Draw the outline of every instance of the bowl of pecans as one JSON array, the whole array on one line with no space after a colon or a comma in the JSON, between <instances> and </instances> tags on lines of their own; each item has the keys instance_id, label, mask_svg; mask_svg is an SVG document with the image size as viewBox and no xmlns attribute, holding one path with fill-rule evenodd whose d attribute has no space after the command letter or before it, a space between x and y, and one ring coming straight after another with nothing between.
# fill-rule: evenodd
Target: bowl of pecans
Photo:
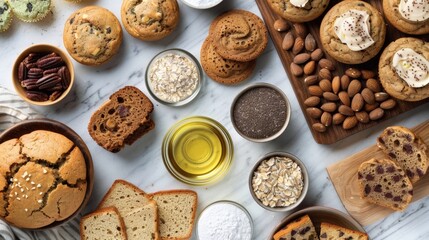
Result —
<instances>
[{"instance_id":1,"label":"bowl of pecans","mask_svg":"<svg viewBox=\"0 0 429 240\"><path fill-rule=\"evenodd\" d=\"M61 101L70 91L74 82L74 70L72 62L68 56L59 48L48 44L36 44L38 45L33 45L23 51L17 58L13 66L12 75L13 84L18 94L26 101L34 105L45 106L52 105Z\"/></svg>"},{"instance_id":2,"label":"bowl of pecans","mask_svg":"<svg viewBox=\"0 0 429 240\"><path fill-rule=\"evenodd\" d=\"M308 191L309 179L307 170L303 162L293 155L285 152L273 152L265 155L256 163L249 175L249 189L254 200L263 208L271 211L280 212L284 212L289 211L297 207L304 199Z\"/></svg>"}]
</instances>

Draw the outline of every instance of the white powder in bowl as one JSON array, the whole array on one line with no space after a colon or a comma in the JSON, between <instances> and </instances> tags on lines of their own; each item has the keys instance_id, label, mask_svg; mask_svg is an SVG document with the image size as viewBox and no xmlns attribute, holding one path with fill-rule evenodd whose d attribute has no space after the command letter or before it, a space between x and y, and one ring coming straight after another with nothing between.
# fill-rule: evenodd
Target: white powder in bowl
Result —
<instances>
[{"instance_id":1,"label":"white powder in bowl","mask_svg":"<svg viewBox=\"0 0 429 240\"><path fill-rule=\"evenodd\" d=\"M182 0L184 3L192 7L197 8L204 9L212 7L223 1L221 0Z\"/></svg>"},{"instance_id":2,"label":"white powder in bowl","mask_svg":"<svg viewBox=\"0 0 429 240\"><path fill-rule=\"evenodd\" d=\"M220 202L209 206L202 213L199 218L197 229L199 239L204 240L251 240L252 236L252 229L251 220L244 210L234 204L226 202Z\"/></svg>"}]
</instances>

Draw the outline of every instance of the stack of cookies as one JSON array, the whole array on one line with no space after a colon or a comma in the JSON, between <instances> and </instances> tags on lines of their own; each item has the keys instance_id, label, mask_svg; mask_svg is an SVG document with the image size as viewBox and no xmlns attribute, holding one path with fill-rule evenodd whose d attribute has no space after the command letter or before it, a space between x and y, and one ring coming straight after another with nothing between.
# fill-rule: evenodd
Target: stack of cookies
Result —
<instances>
[{"instance_id":1,"label":"stack of cookies","mask_svg":"<svg viewBox=\"0 0 429 240\"><path fill-rule=\"evenodd\" d=\"M209 34L202 46L200 55L200 59L203 69L210 78L222 84L230 85L239 83L249 78L253 71L256 65L256 58L262 54L267 45L268 39L267 30L262 20L257 16L250 12L242 10L231 10L215 18L210 27Z\"/></svg>"}]
</instances>

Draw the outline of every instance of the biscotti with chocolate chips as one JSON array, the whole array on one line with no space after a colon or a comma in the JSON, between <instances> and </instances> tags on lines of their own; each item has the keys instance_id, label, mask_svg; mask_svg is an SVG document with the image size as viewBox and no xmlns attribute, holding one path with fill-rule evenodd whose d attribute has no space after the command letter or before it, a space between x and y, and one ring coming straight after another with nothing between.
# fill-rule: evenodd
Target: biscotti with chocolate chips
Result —
<instances>
[{"instance_id":1,"label":"biscotti with chocolate chips","mask_svg":"<svg viewBox=\"0 0 429 240\"><path fill-rule=\"evenodd\" d=\"M427 147L421 138L417 136L409 129L399 126L393 126L385 129L381 135L377 139L377 145L389 158L397 163L405 172L413 184L423 177L426 173L429 165L427 153Z\"/></svg>"},{"instance_id":2,"label":"biscotti with chocolate chips","mask_svg":"<svg viewBox=\"0 0 429 240\"><path fill-rule=\"evenodd\" d=\"M304 239L310 239L317 240L319 239L314 226L309 216L305 215L301 217L290 223L283 229L279 231L273 236L274 240L279 240Z\"/></svg>"},{"instance_id":3,"label":"biscotti with chocolate chips","mask_svg":"<svg viewBox=\"0 0 429 240\"><path fill-rule=\"evenodd\" d=\"M88 128L89 133L94 140L102 147L111 152L117 152L121 150L125 144L130 145L142 136L154 128L155 124L150 116L153 110L153 104L147 96L137 88L132 86L126 86L110 96L109 100L100 107L92 116L89 123Z\"/></svg>"},{"instance_id":4,"label":"biscotti with chocolate chips","mask_svg":"<svg viewBox=\"0 0 429 240\"><path fill-rule=\"evenodd\" d=\"M367 240L369 236L365 233L349 229L329 223L323 222L321 224L320 236L320 240L335 240L339 239L354 240Z\"/></svg>"}]
</instances>

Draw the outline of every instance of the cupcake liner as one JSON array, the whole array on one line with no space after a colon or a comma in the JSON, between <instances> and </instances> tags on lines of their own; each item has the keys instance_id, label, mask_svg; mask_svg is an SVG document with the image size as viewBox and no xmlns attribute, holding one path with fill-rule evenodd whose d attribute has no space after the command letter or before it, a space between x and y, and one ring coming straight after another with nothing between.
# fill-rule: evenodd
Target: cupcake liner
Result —
<instances>
[{"instance_id":1,"label":"cupcake liner","mask_svg":"<svg viewBox=\"0 0 429 240\"><path fill-rule=\"evenodd\" d=\"M27 18L20 16L19 12L18 14L15 8L11 5L12 11L17 18L22 21L28 23L32 23L40 21L46 17L51 11L53 7L53 1L49 0L50 4L48 8L45 12L37 14L34 18Z\"/></svg>"}]
</instances>

